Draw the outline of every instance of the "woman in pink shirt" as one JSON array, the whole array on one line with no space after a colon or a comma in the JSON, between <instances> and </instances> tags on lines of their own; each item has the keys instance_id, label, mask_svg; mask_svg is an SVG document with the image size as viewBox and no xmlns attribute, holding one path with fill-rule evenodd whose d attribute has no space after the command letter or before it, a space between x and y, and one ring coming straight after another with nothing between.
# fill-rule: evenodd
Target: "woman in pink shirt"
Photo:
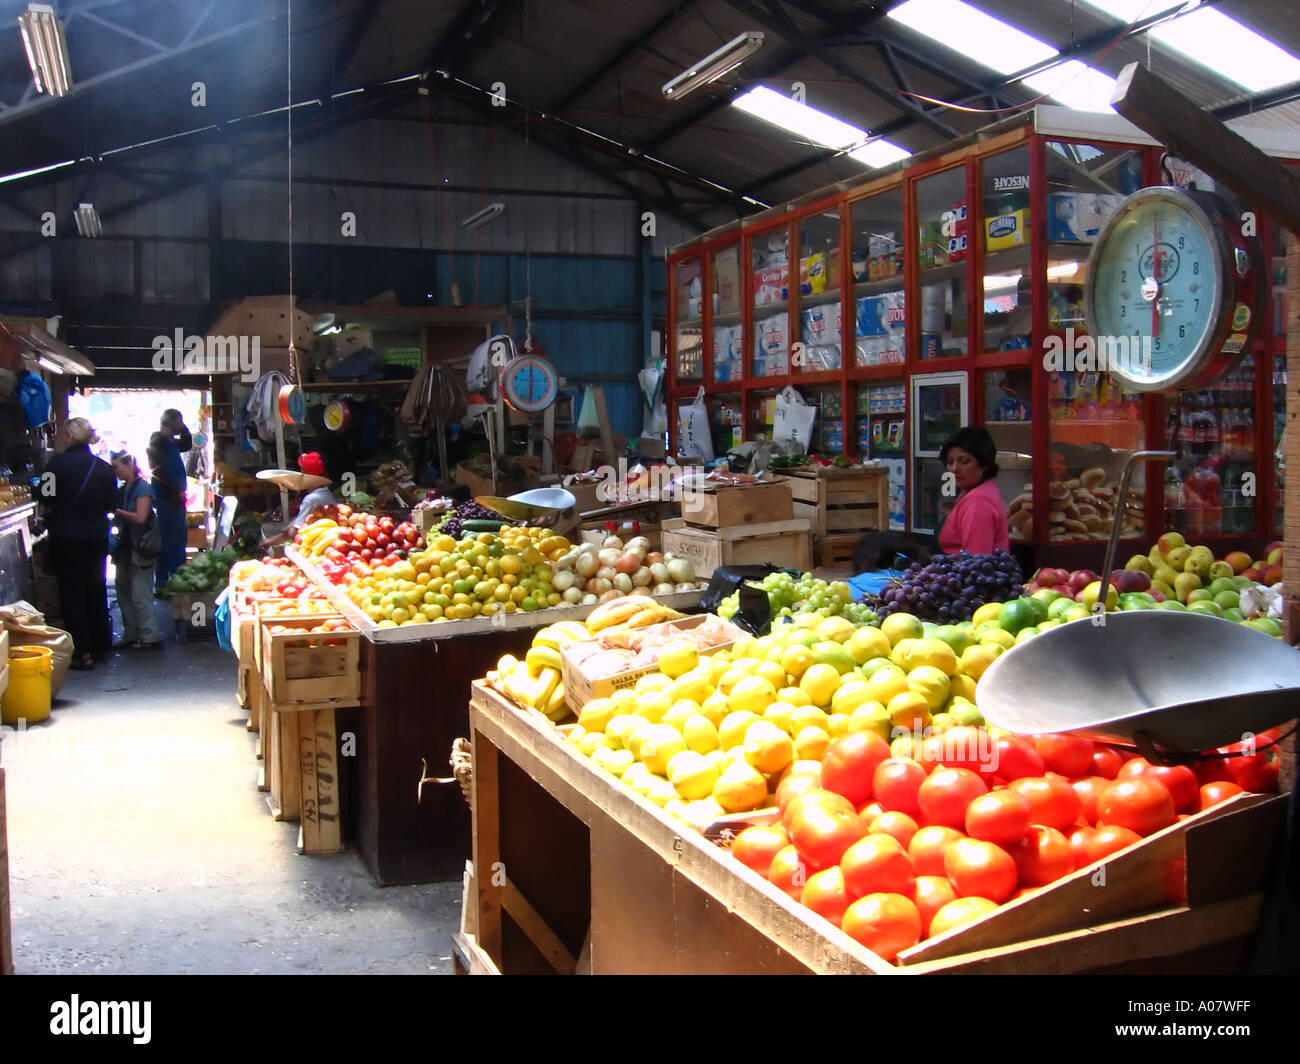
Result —
<instances>
[{"instance_id":1,"label":"woman in pink shirt","mask_svg":"<svg viewBox=\"0 0 1300 1064\"><path fill-rule=\"evenodd\" d=\"M965 426L953 433L944 443L940 455L947 471L953 475L960 496L939 531L938 546L943 553L952 554L964 550L974 554L990 554L997 550L1010 551L1008 527L1004 502L994 479L998 472L995 443L986 429L975 426Z\"/></svg>"}]
</instances>

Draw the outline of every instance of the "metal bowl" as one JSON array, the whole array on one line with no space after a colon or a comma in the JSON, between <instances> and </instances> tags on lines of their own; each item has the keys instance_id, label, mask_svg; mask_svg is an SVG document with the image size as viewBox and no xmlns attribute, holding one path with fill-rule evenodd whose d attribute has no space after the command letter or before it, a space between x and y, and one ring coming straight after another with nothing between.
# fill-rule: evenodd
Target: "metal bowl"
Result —
<instances>
[{"instance_id":1,"label":"metal bowl","mask_svg":"<svg viewBox=\"0 0 1300 1064\"><path fill-rule=\"evenodd\" d=\"M1103 625L1086 618L1050 629L1003 653L979 679L978 704L987 722L1016 733L1071 732L1099 740L1167 752L1192 753L1242 740L1244 733L1257 733L1300 715L1300 652L1280 640L1245 625L1193 613L1157 610L1107 613Z\"/></svg>"}]
</instances>

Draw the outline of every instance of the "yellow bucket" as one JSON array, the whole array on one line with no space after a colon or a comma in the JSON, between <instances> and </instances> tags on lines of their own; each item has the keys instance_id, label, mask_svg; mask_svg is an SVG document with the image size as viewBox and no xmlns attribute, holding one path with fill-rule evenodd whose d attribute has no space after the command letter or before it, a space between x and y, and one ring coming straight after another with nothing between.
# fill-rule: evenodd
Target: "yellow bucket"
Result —
<instances>
[{"instance_id":1,"label":"yellow bucket","mask_svg":"<svg viewBox=\"0 0 1300 1064\"><path fill-rule=\"evenodd\" d=\"M15 725L22 719L31 724L46 720L50 717L53 664L51 649L41 646L20 646L11 648L9 656L9 681L0 703L0 716L5 724Z\"/></svg>"}]
</instances>

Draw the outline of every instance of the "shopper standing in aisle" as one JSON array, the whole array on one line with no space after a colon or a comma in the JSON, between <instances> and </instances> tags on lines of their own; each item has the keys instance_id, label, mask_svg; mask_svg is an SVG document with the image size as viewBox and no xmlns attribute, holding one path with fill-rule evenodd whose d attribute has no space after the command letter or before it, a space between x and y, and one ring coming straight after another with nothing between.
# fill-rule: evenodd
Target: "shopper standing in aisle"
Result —
<instances>
[{"instance_id":1,"label":"shopper standing in aisle","mask_svg":"<svg viewBox=\"0 0 1300 1064\"><path fill-rule=\"evenodd\" d=\"M152 591L153 571L161 546L161 537L153 507L153 488L142 476L133 456L123 450L112 454L112 470L122 482L121 505L116 511L119 531L114 557L116 569L116 592L123 620L123 639L114 649L161 650L163 646L161 629L154 611Z\"/></svg>"},{"instance_id":2,"label":"shopper standing in aisle","mask_svg":"<svg viewBox=\"0 0 1300 1064\"><path fill-rule=\"evenodd\" d=\"M192 449L192 437L178 409L167 409L160 418L160 430L151 437L147 454L151 472L153 493L159 527L162 535L162 550L155 565L154 578L155 591L159 591L173 573L184 564L186 541L186 470L181 454Z\"/></svg>"},{"instance_id":3,"label":"shopper standing in aisle","mask_svg":"<svg viewBox=\"0 0 1300 1064\"><path fill-rule=\"evenodd\" d=\"M56 578L63 621L74 642L72 669L90 670L96 658L102 659L112 644L112 628L107 599L106 576L109 536L108 514L116 508L117 488L112 468L90 452L90 445L99 440L88 420L74 417L64 424L58 438L59 452L50 459L44 470L53 493L41 497L49 539L48 551L51 568Z\"/></svg>"},{"instance_id":4,"label":"shopper standing in aisle","mask_svg":"<svg viewBox=\"0 0 1300 1064\"><path fill-rule=\"evenodd\" d=\"M977 426L964 426L949 436L941 448L940 457L958 493L957 501L939 529L938 544L942 553L951 554L964 550L974 554L991 554L996 550L1011 551L1005 505L995 482L998 471L995 442L987 430Z\"/></svg>"}]
</instances>

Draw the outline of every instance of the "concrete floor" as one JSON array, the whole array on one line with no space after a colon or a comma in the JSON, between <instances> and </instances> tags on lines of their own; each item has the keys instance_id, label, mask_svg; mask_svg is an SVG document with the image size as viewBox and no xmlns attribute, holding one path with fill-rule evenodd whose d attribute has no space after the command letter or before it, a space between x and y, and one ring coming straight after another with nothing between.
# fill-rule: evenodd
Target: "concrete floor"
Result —
<instances>
[{"instance_id":1,"label":"concrete floor","mask_svg":"<svg viewBox=\"0 0 1300 1064\"><path fill-rule=\"evenodd\" d=\"M208 636L177 644L167 621L168 641L164 653L123 652L90 672L69 671L49 722L4 736L0 756L6 771L14 965L26 974L390 974L451 973L450 934L459 926L461 883L378 889L358 853L306 858L296 853L297 824L273 822L257 785L254 739L235 700L235 659Z\"/></svg>"}]
</instances>

